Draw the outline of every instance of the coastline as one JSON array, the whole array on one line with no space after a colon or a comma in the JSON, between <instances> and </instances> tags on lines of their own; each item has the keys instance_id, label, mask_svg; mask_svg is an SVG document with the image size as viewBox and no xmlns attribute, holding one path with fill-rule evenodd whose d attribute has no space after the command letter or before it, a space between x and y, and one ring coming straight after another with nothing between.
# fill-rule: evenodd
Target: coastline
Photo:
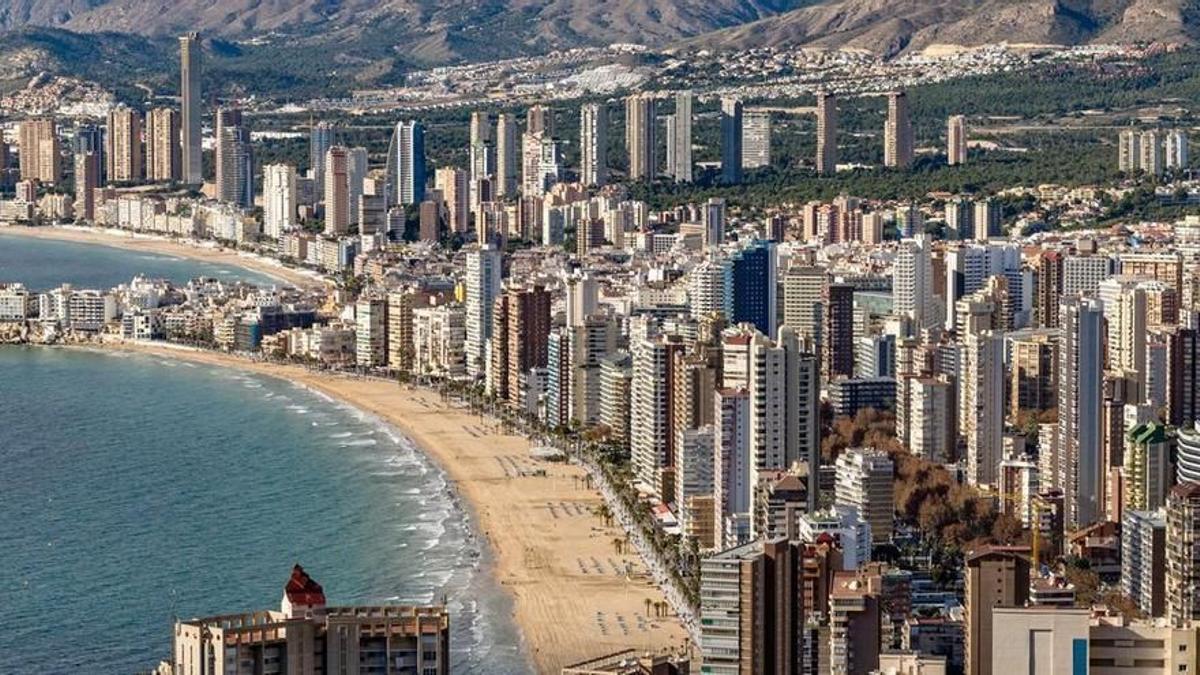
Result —
<instances>
[{"instance_id":1,"label":"coastline","mask_svg":"<svg viewBox=\"0 0 1200 675\"><path fill-rule=\"evenodd\" d=\"M0 227L0 234L10 234L14 236L48 240L56 240L103 246L126 250L169 255L206 262L243 268L301 288L319 288L327 283L318 273L288 267L270 258L220 247L212 242L184 239L173 239L154 235L114 229L57 225L36 227L7 225Z\"/></svg>"},{"instance_id":2,"label":"coastline","mask_svg":"<svg viewBox=\"0 0 1200 675\"><path fill-rule=\"evenodd\" d=\"M635 552L616 553L614 541L624 536L617 525L605 526L592 510L603 502L598 491L583 484L584 469L574 465L533 460L528 439L500 431L496 422L444 401L434 392L379 378L364 378L308 370L302 366L268 363L228 354L157 343L108 342L73 346L82 349L119 350L246 371L287 381L364 412L398 429L444 472L473 532L486 540L485 571L511 600L514 622L522 638L525 656L537 672L556 672L566 664L629 648L654 651L681 644L687 633L674 617L648 617L647 602L659 602L665 597L645 573L645 567ZM627 563L634 572L631 578L624 575Z\"/></svg>"}]
</instances>

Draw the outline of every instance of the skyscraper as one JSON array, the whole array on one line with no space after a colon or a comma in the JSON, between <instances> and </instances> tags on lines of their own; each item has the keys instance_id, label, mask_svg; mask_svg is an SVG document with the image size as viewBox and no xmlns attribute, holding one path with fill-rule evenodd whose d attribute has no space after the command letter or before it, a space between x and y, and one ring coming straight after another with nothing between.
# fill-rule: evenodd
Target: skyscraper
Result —
<instances>
[{"instance_id":1,"label":"skyscraper","mask_svg":"<svg viewBox=\"0 0 1200 675\"><path fill-rule=\"evenodd\" d=\"M313 184L319 188L325 184L325 173L326 159L329 150L335 143L335 130L332 124L325 121L320 121L311 126L310 131L309 166Z\"/></svg>"},{"instance_id":2,"label":"skyscraper","mask_svg":"<svg viewBox=\"0 0 1200 675\"><path fill-rule=\"evenodd\" d=\"M1174 486L1169 493L1166 508L1167 523L1166 528L1166 604L1168 620L1178 625L1200 619L1200 547L1197 540L1197 533L1200 528L1200 483L1188 482Z\"/></svg>"},{"instance_id":3,"label":"skyscraper","mask_svg":"<svg viewBox=\"0 0 1200 675\"><path fill-rule=\"evenodd\" d=\"M143 177L143 159L142 118L138 112L125 106L119 106L109 112L107 120L106 149L107 172L109 181L115 183L128 183L141 181Z\"/></svg>"},{"instance_id":4,"label":"skyscraper","mask_svg":"<svg viewBox=\"0 0 1200 675\"><path fill-rule=\"evenodd\" d=\"M629 168L628 175L631 180L653 180L657 172L656 119L656 100L648 94L633 94L626 99L626 141L629 159Z\"/></svg>"},{"instance_id":5,"label":"skyscraper","mask_svg":"<svg viewBox=\"0 0 1200 675\"><path fill-rule=\"evenodd\" d=\"M466 171L453 167L443 167L437 169L435 173L435 189L439 191L446 206L450 231L454 233L466 233L469 224L468 187L468 179Z\"/></svg>"},{"instance_id":6,"label":"skyscraper","mask_svg":"<svg viewBox=\"0 0 1200 675\"><path fill-rule=\"evenodd\" d=\"M736 184L742 182L742 163L743 107L739 99L728 97L721 99L721 177L723 182L727 184Z\"/></svg>"},{"instance_id":7,"label":"skyscraper","mask_svg":"<svg viewBox=\"0 0 1200 675\"><path fill-rule=\"evenodd\" d=\"M418 204L424 200L426 181L424 134L423 126L417 121L408 122L402 121L397 123L389 146L386 169L388 189L388 205L400 205L404 206Z\"/></svg>"},{"instance_id":8,"label":"skyscraper","mask_svg":"<svg viewBox=\"0 0 1200 675\"><path fill-rule=\"evenodd\" d=\"M297 226L297 180L295 167L285 164L272 164L263 167L263 232L266 236L277 239L283 232L293 229Z\"/></svg>"},{"instance_id":9,"label":"skyscraper","mask_svg":"<svg viewBox=\"0 0 1200 675\"><path fill-rule=\"evenodd\" d=\"M470 137L468 149L468 167L471 193L470 202L472 208L476 208L481 200L478 193L478 186L482 180L494 177L495 173L495 151L492 144L493 138L493 132L489 113L485 111L472 111L470 121Z\"/></svg>"},{"instance_id":10,"label":"skyscraper","mask_svg":"<svg viewBox=\"0 0 1200 675\"><path fill-rule=\"evenodd\" d=\"M179 113L171 108L157 108L148 111L145 138L146 155L145 166L146 177L149 181L158 182L179 181L182 177L182 149L179 141L181 129Z\"/></svg>"},{"instance_id":11,"label":"skyscraper","mask_svg":"<svg viewBox=\"0 0 1200 675\"><path fill-rule=\"evenodd\" d=\"M493 323L492 313L495 300L501 291L502 253L488 245L483 245L467 253L465 296L466 318L466 334L465 345L468 374L475 378L485 371L487 359L487 343L491 335Z\"/></svg>"},{"instance_id":12,"label":"skyscraper","mask_svg":"<svg viewBox=\"0 0 1200 675\"><path fill-rule=\"evenodd\" d=\"M965 115L953 115L948 118L947 129L947 159L949 166L965 164L967 160L967 132Z\"/></svg>"},{"instance_id":13,"label":"skyscraper","mask_svg":"<svg viewBox=\"0 0 1200 675\"><path fill-rule=\"evenodd\" d=\"M745 113L744 119L742 145L742 165L744 169L767 167L771 165L771 143L772 125L770 113L766 111L753 111Z\"/></svg>"},{"instance_id":14,"label":"skyscraper","mask_svg":"<svg viewBox=\"0 0 1200 675\"><path fill-rule=\"evenodd\" d=\"M701 646L703 665L699 672L723 675L743 673L770 673L774 675L799 675L802 671L802 651L804 626L802 552L798 545L781 538L758 541L723 551L701 562Z\"/></svg>"},{"instance_id":15,"label":"skyscraper","mask_svg":"<svg viewBox=\"0 0 1200 675\"><path fill-rule=\"evenodd\" d=\"M887 99L888 109L888 116L885 124L884 163L886 167L906 169L911 166L913 159L913 133L907 97L905 92L889 92Z\"/></svg>"},{"instance_id":16,"label":"skyscraper","mask_svg":"<svg viewBox=\"0 0 1200 675\"><path fill-rule=\"evenodd\" d=\"M201 83L202 75L200 39L198 33L193 32L179 38L181 63L181 153L183 172L183 181L188 184L199 184L203 182L201 137Z\"/></svg>"},{"instance_id":17,"label":"skyscraper","mask_svg":"<svg viewBox=\"0 0 1200 675\"><path fill-rule=\"evenodd\" d=\"M349 190L349 152L346 147L336 145L329 148L324 161L324 202L325 234L335 236L348 233L351 215L351 206Z\"/></svg>"},{"instance_id":18,"label":"skyscraper","mask_svg":"<svg viewBox=\"0 0 1200 675\"><path fill-rule=\"evenodd\" d=\"M1061 335L1058 403L1059 415L1055 457L1057 461L1055 484L1064 491L1065 523L1070 527L1089 525L1103 516L1102 494L1105 470L1102 464L1102 439L1101 420L1103 356L1103 318L1102 303L1095 299L1075 297L1063 298L1059 314Z\"/></svg>"},{"instance_id":19,"label":"skyscraper","mask_svg":"<svg viewBox=\"0 0 1200 675\"><path fill-rule=\"evenodd\" d=\"M831 175L836 172L838 157L837 137L838 115L836 97L831 93L819 90L816 94L817 137L816 170L820 175Z\"/></svg>"},{"instance_id":20,"label":"skyscraper","mask_svg":"<svg viewBox=\"0 0 1200 675\"><path fill-rule=\"evenodd\" d=\"M603 186L607 181L607 139L608 117L607 107L603 104L592 103L581 106L581 114L580 142L581 148L581 164L580 179L583 184L589 186Z\"/></svg>"},{"instance_id":21,"label":"skyscraper","mask_svg":"<svg viewBox=\"0 0 1200 675\"><path fill-rule=\"evenodd\" d=\"M775 247L772 241L756 240L732 255L733 313L730 323L749 323L768 336L776 333L777 289Z\"/></svg>"},{"instance_id":22,"label":"skyscraper","mask_svg":"<svg viewBox=\"0 0 1200 675\"><path fill-rule=\"evenodd\" d=\"M550 137L554 137L556 133L553 110L541 104L537 104L528 108L526 116L526 132L529 133L541 134Z\"/></svg>"},{"instance_id":23,"label":"skyscraper","mask_svg":"<svg viewBox=\"0 0 1200 675\"><path fill-rule=\"evenodd\" d=\"M91 151L84 150L74 153L74 178L75 200L74 207L76 219L80 221L93 221L95 216L94 190L98 187L101 173L99 154Z\"/></svg>"},{"instance_id":24,"label":"skyscraper","mask_svg":"<svg viewBox=\"0 0 1200 675\"><path fill-rule=\"evenodd\" d=\"M25 120L20 123L18 132L19 162L21 180L36 181L47 184L56 184L61 178L61 156L55 120L47 118Z\"/></svg>"},{"instance_id":25,"label":"skyscraper","mask_svg":"<svg viewBox=\"0 0 1200 675\"><path fill-rule=\"evenodd\" d=\"M1187 131L1180 129L1174 129L1166 133L1164 144L1166 168L1176 170L1188 168L1190 164L1189 149L1189 139Z\"/></svg>"},{"instance_id":26,"label":"skyscraper","mask_svg":"<svg viewBox=\"0 0 1200 675\"><path fill-rule=\"evenodd\" d=\"M218 108L215 114L217 147L216 152L216 187L218 200L235 204L243 208L253 207L253 162L249 130L244 127L242 111L235 108Z\"/></svg>"},{"instance_id":27,"label":"skyscraper","mask_svg":"<svg viewBox=\"0 0 1200 675\"><path fill-rule=\"evenodd\" d=\"M667 158L667 172L678 182L693 182L692 137L693 95L691 91L682 91L675 95L675 111L673 115L671 127L668 131L668 136L670 143L670 151Z\"/></svg>"},{"instance_id":28,"label":"skyscraper","mask_svg":"<svg viewBox=\"0 0 1200 675\"><path fill-rule=\"evenodd\" d=\"M838 283L825 284L823 302L824 316L823 326L820 333L824 339L821 349L823 356L823 376L826 381L841 377L853 377L855 364L854 351L851 347L854 337L854 286L850 284Z\"/></svg>"},{"instance_id":29,"label":"skyscraper","mask_svg":"<svg viewBox=\"0 0 1200 675\"><path fill-rule=\"evenodd\" d=\"M502 113L498 115L496 129L496 148L495 189L497 197L510 197L516 195L518 182L518 157L517 142L518 136L515 116L511 113Z\"/></svg>"},{"instance_id":30,"label":"skyscraper","mask_svg":"<svg viewBox=\"0 0 1200 675\"><path fill-rule=\"evenodd\" d=\"M894 506L893 501L893 462L886 452L871 448L847 448L836 459L835 505L856 507L862 519L871 527L872 542L885 543L891 539L893 531Z\"/></svg>"},{"instance_id":31,"label":"skyscraper","mask_svg":"<svg viewBox=\"0 0 1200 675\"><path fill-rule=\"evenodd\" d=\"M930 243L923 235L902 241L898 249L893 268L893 292L894 312L911 320L917 330L935 325L937 320L935 303L933 297L933 278Z\"/></svg>"},{"instance_id":32,"label":"skyscraper","mask_svg":"<svg viewBox=\"0 0 1200 675\"><path fill-rule=\"evenodd\" d=\"M559 181L561 171L561 159L558 142L550 136L538 133L525 133L522 138L522 195L529 197L542 197L551 186Z\"/></svg>"},{"instance_id":33,"label":"skyscraper","mask_svg":"<svg viewBox=\"0 0 1200 675\"><path fill-rule=\"evenodd\" d=\"M997 483L999 462L1003 459L1003 418L1004 369L1003 359L1004 347L1002 334L988 330L967 333L962 352L960 368L963 405L960 409L961 418L960 422L961 432L966 441L967 463L967 481L974 485L993 485Z\"/></svg>"}]
</instances>

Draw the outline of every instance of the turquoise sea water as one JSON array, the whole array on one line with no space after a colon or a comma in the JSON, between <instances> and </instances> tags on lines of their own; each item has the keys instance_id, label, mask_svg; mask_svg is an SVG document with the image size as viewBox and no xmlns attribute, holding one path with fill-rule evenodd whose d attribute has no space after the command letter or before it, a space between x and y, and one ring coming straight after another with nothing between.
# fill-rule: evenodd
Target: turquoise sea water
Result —
<instances>
[{"instance_id":1,"label":"turquoise sea water","mask_svg":"<svg viewBox=\"0 0 1200 675\"><path fill-rule=\"evenodd\" d=\"M278 283L269 276L235 267L142 251L129 251L101 245L25 237L0 228L0 283L19 282L34 290L47 290L68 282L79 288L107 289L129 281L136 274L168 279L177 283L183 283L195 277L204 276L233 281L240 280L263 285Z\"/></svg>"},{"instance_id":2,"label":"turquoise sea water","mask_svg":"<svg viewBox=\"0 0 1200 675\"><path fill-rule=\"evenodd\" d=\"M396 430L369 416L284 380L150 356L52 348L0 347L0 644L0 673L129 673L151 668L170 653L171 618L277 607L292 564L299 562L324 586L331 604L447 602L451 614L454 673L522 673L530 670L511 619L511 603L488 575L488 556L442 472ZM143 270L126 266L108 272L124 280ZM24 267L9 266L17 281L32 276ZM111 250L95 246L96 255L110 261Z\"/></svg>"}]
</instances>

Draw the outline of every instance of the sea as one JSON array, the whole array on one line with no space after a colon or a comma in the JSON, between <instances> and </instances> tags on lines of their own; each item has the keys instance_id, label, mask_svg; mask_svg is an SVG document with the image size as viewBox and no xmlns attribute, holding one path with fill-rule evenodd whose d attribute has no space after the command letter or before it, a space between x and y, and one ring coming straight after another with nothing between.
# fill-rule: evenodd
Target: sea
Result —
<instances>
[{"instance_id":1,"label":"sea","mask_svg":"<svg viewBox=\"0 0 1200 675\"><path fill-rule=\"evenodd\" d=\"M237 370L148 355L49 347L0 347L0 660L0 673L132 673L150 670L170 655L173 619L278 607L291 567L298 562L324 587L329 604L445 603L450 611L452 672L525 673L533 670L512 619L511 601L491 577L489 552L444 473L408 439L380 419L288 381ZM67 282L101 288L144 273L176 279L213 274L212 266L164 256L162 260L105 247L6 237L0 239L0 281L21 281L36 289ZM43 268L52 260L59 273Z\"/></svg>"},{"instance_id":2,"label":"sea","mask_svg":"<svg viewBox=\"0 0 1200 675\"><path fill-rule=\"evenodd\" d=\"M68 282L77 288L108 289L130 281L135 274L166 279L180 285L195 277L208 277L231 281L239 280L262 285L271 285L279 282L268 275L232 266L183 258L149 251L131 251L99 244L35 238L9 232L0 226L0 283L21 282L33 290L44 291Z\"/></svg>"}]
</instances>

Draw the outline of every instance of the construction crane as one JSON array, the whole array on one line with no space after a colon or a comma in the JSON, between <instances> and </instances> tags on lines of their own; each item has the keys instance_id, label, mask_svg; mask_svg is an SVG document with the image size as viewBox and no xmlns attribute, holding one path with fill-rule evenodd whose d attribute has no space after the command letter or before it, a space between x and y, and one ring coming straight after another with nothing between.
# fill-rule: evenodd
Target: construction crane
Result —
<instances>
[{"instance_id":1,"label":"construction crane","mask_svg":"<svg viewBox=\"0 0 1200 675\"><path fill-rule=\"evenodd\" d=\"M1035 494L1026 495L1021 493L1003 493L991 486L975 486L981 498L995 498L1019 506L1028 501L1030 510L1031 550L1031 556L1034 568L1040 568L1041 517L1044 510L1050 510L1052 506L1039 495Z\"/></svg>"}]
</instances>

